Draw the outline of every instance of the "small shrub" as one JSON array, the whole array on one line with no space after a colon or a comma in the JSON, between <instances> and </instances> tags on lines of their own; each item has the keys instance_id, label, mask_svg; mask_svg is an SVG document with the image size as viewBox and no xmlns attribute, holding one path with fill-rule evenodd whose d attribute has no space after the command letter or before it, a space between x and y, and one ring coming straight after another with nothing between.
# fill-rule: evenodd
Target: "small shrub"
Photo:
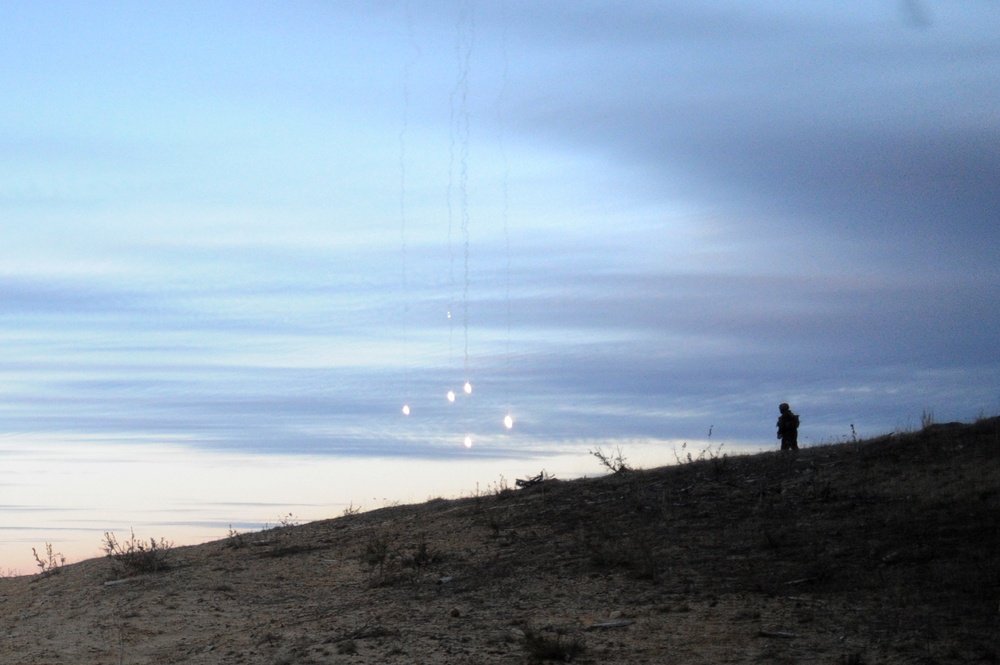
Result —
<instances>
[{"instance_id":1,"label":"small shrub","mask_svg":"<svg viewBox=\"0 0 1000 665\"><path fill-rule=\"evenodd\" d=\"M601 464L603 467L616 474L624 474L632 470L628 465L625 457L620 447L616 448L614 452L605 453L599 446L590 452Z\"/></svg>"},{"instance_id":2,"label":"small shrub","mask_svg":"<svg viewBox=\"0 0 1000 665\"><path fill-rule=\"evenodd\" d=\"M420 542L413 547L413 554L407 560L407 564L416 571L422 570L439 559L440 555L430 547L426 541L422 539Z\"/></svg>"},{"instance_id":3,"label":"small shrub","mask_svg":"<svg viewBox=\"0 0 1000 665\"><path fill-rule=\"evenodd\" d=\"M710 458L711 460L711 466L713 477L717 480L721 479L729 469L729 464L727 454L716 454Z\"/></svg>"},{"instance_id":4,"label":"small shrub","mask_svg":"<svg viewBox=\"0 0 1000 665\"><path fill-rule=\"evenodd\" d=\"M493 484L492 494L498 497L501 497L509 493L511 489L506 478L501 474L499 480Z\"/></svg>"},{"instance_id":5,"label":"small shrub","mask_svg":"<svg viewBox=\"0 0 1000 665\"><path fill-rule=\"evenodd\" d=\"M119 542L114 533L106 531L102 548L106 555L125 577L161 571L167 568L166 557L168 551L172 548L172 544L161 538L158 542L154 537L146 541L137 539L133 530L128 541Z\"/></svg>"},{"instance_id":6,"label":"small shrub","mask_svg":"<svg viewBox=\"0 0 1000 665\"><path fill-rule=\"evenodd\" d=\"M524 627L524 647L531 662L554 661L569 662L584 652L584 645L578 636L567 636L557 631L553 634L542 634L529 627Z\"/></svg>"},{"instance_id":7,"label":"small shrub","mask_svg":"<svg viewBox=\"0 0 1000 665\"><path fill-rule=\"evenodd\" d=\"M710 443L695 456L692 452L687 450L687 441L681 444L681 451L679 454L675 446L673 452L677 465L688 464L707 459L715 461L721 460L724 462L727 456L721 452L725 444L721 443L715 446ZM710 431L709 436L712 436Z\"/></svg>"},{"instance_id":8,"label":"small shrub","mask_svg":"<svg viewBox=\"0 0 1000 665\"><path fill-rule=\"evenodd\" d=\"M241 549L246 546L247 542L246 534L237 531L230 525L226 540L225 541L225 546L234 549Z\"/></svg>"},{"instance_id":9,"label":"small shrub","mask_svg":"<svg viewBox=\"0 0 1000 665\"><path fill-rule=\"evenodd\" d=\"M360 557L361 562L367 567L368 582L372 586L376 587L392 585L399 579L402 565L400 559L401 554L400 550L391 544L391 536L384 534L373 534L365 544Z\"/></svg>"},{"instance_id":10,"label":"small shrub","mask_svg":"<svg viewBox=\"0 0 1000 665\"><path fill-rule=\"evenodd\" d=\"M393 537L386 534L373 534L365 544L359 558L361 563L367 567L368 583L375 587L384 587L406 582L412 583L432 564L441 560L441 554L434 550L423 538L417 543L407 546L392 544Z\"/></svg>"},{"instance_id":11,"label":"small shrub","mask_svg":"<svg viewBox=\"0 0 1000 665\"><path fill-rule=\"evenodd\" d=\"M65 563L65 557L60 553L54 553L52 543L45 543L45 557L39 555L36 549L32 548L33 555L40 570L39 575L44 577L58 573Z\"/></svg>"}]
</instances>

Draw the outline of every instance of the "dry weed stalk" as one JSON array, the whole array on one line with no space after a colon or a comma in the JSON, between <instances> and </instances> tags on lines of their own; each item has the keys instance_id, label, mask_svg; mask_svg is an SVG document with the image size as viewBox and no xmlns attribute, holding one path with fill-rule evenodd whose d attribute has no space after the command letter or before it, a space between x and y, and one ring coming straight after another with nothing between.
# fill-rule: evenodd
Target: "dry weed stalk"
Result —
<instances>
[{"instance_id":1,"label":"dry weed stalk","mask_svg":"<svg viewBox=\"0 0 1000 665\"><path fill-rule=\"evenodd\" d=\"M58 573L66 561L64 556L60 553L54 552L53 547L51 543L45 543L45 557L40 556L36 549L32 547L32 552L36 561L36 563L40 570L39 575L45 577Z\"/></svg>"}]
</instances>

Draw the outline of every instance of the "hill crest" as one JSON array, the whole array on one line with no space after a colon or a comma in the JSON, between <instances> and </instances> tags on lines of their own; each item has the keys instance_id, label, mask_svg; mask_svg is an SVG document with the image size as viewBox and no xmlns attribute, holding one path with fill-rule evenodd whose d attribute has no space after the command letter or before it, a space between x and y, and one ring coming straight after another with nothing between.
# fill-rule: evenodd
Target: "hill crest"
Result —
<instances>
[{"instance_id":1,"label":"hill crest","mask_svg":"<svg viewBox=\"0 0 1000 665\"><path fill-rule=\"evenodd\" d=\"M547 480L524 489L501 489L471 497L395 507L248 534L164 552L165 569L128 578L106 558L61 567L52 575L0 579L0 661L11 665L49 663L514 663L550 660L586 663L737 662L812 663L944 663L997 662L1000 652L1000 418L934 426L910 433L803 449L798 453L719 456L679 465L569 481Z\"/></svg>"}]
</instances>

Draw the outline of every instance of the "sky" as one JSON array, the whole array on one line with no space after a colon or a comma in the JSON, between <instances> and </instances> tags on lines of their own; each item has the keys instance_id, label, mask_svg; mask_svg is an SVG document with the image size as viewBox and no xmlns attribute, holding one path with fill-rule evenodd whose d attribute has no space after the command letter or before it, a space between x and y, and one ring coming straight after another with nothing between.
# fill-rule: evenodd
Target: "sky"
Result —
<instances>
[{"instance_id":1,"label":"sky","mask_svg":"<svg viewBox=\"0 0 1000 665\"><path fill-rule=\"evenodd\" d=\"M332 506L474 487L481 473L531 474L547 464L579 474L593 448L620 449L651 464L676 461L677 450L724 446L730 451L772 449L779 401L801 415L800 443L810 445L998 413L1000 402L1000 186L1000 4L992 0L887 0L868 3L729 2L345 1L335 2L5 3L0 38L0 403L0 504L8 515L0 539L21 542L41 511L61 526L72 522L58 507L85 500L96 483L122 483L118 496L88 504L95 525L135 523L134 516L110 517L135 487L110 471L126 460L144 459L137 477L182 488L148 511L196 499L208 481L166 481L156 465L180 457L191 470L285 468L270 506ZM379 488L294 494L303 470L331 464ZM227 500L226 485L208 503L246 508L254 497ZM422 479L384 471L411 465ZM97 475L63 473L78 463Z\"/></svg>"}]
</instances>

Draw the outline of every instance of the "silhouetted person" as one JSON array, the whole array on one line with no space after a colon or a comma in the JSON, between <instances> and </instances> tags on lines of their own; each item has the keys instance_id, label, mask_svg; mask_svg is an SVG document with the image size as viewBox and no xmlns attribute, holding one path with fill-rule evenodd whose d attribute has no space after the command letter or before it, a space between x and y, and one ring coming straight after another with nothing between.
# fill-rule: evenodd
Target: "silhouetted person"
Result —
<instances>
[{"instance_id":1,"label":"silhouetted person","mask_svg":"<svg viewBox=\"0 0 1000 665\"><path fill-rule=\"evenodd\" d=\"M780 416L777 421L777 438L781 440L781 450L798 450L797 439L797 432L799 424L799 417L791 411L788 403L783 403L779 405Z\"/></svg>"}]
</instances>

